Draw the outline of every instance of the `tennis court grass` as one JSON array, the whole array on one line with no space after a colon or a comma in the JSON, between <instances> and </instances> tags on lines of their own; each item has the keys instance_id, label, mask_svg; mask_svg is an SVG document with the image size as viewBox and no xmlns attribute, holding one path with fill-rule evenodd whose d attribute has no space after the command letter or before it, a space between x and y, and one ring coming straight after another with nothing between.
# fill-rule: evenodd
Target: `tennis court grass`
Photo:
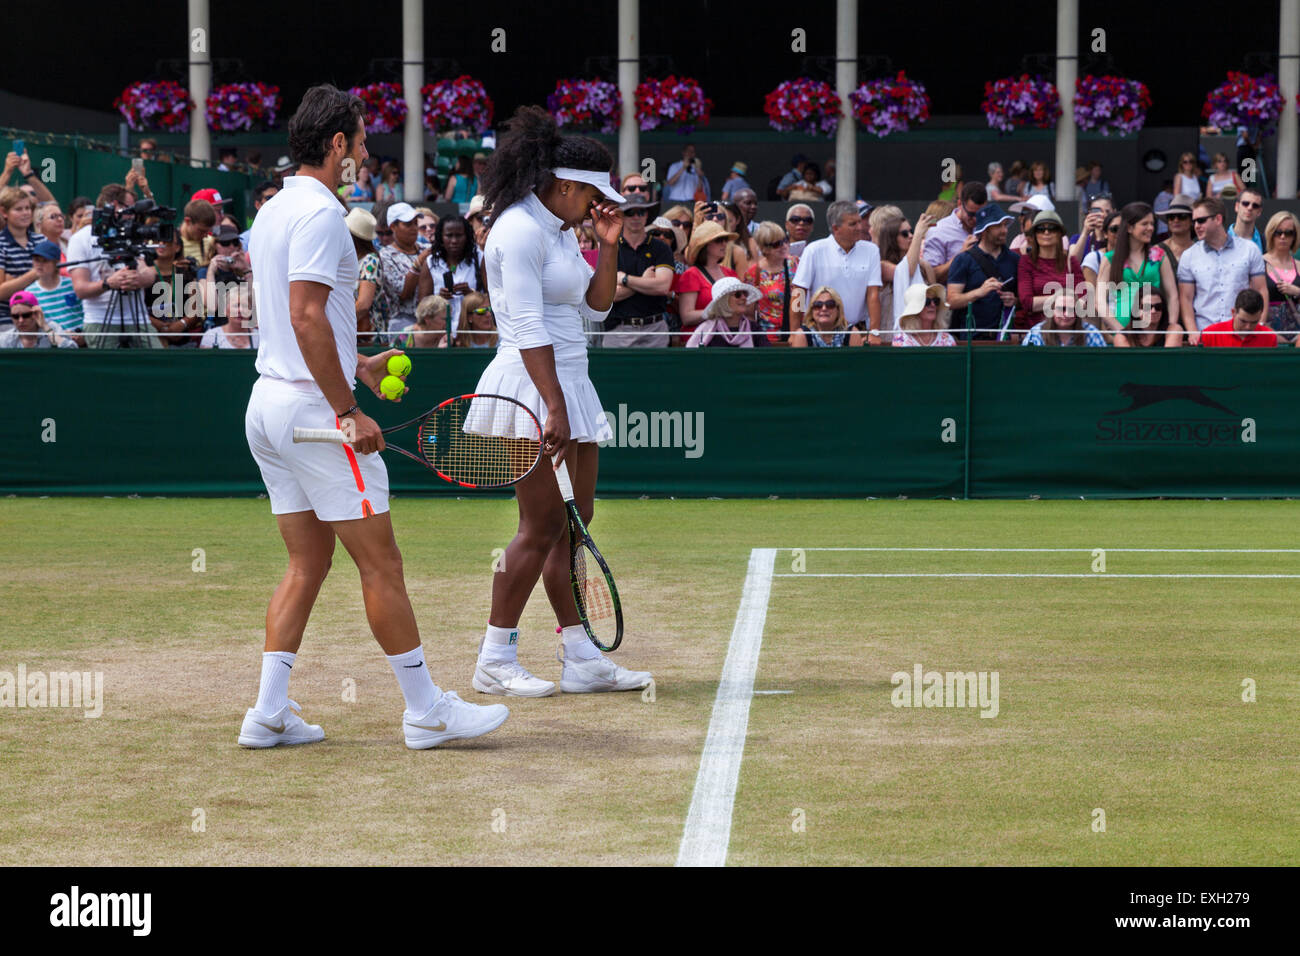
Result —
<instances>
[{"instance_id":1,"label":"tennis court grass","mask_svg":"<svg viewBox=\"0 0 1300 956\"><path fill-rule=\"evenodd\" d=\"M291 695L328 734L323 745L252 753L234 745L243 711L255 698L265 605L284 563L266 501L211 499L9 499L0 501L0 570L4 583L0 672L102 671L103 716L66 708L0 708L0 864L469 863L672 864L676 859L752 548L777 548L755 690L752 702L729 839L728 863L1210 864L1294 863L1300 858L1294 729L1300 716L1300 656L1291 607L1296 578L1197 578L1196 574L1300 574L1300 554L1259 552L1295 547L1293 502L600 501L592 531L614 568L629 623L620 661L656 673L654 700L635 693L511 701L512 719L492 736L416 754L401 746L401 694L365 623L355 569L340 548L295 667ZM468 680L487 606L494 554L514 533L512 501L397 499L393 515L434 680L475 700ZM923 670L998 673L997 716L968 707L894 707L893 674ZM539 588L522 621L521 660L539 675L556 678L554 625ZM814 551L827 548L1062 548L1075 551ZM880 574L1082 574L1087 577L813 577ZM1243 702L1243 681L1254 682L1255 702Z\"/></svg>"}]
</instances>

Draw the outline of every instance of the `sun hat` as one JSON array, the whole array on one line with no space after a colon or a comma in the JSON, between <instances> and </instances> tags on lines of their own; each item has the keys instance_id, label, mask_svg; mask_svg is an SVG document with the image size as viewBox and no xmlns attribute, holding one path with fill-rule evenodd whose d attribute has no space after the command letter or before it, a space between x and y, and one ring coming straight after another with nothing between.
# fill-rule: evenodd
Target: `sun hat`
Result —
<instances>
[{"instance_id":1,"label":"sun hat","mask_svg":"<svg viewBox=\"0 0 1300 956\"><path fill-rule=\"evenodd\" d=\"M755 303L761 296L760 290L735 277L726 276L713 283L711 291L712 298L705 310L705 319L721 318L719 309L733 293L744 291L746 295L746 306Z\"/></svg>"},{"instance_id":2,"label":"sun hat","mask_svg":"<svg viewBox=\"0 0 1300 956\"><path fill-rule=\"evenodd\" d=\"M485 205L484 197L480 194L476 194L471 198L466 216L467 219L472 217L484 211Z\"/></svg>"},{"instance_id":3,"label":"sun hat","mask_svg":"<svg viewBox=\"0 0 1300 956\"><path fill-rule=\"evenodd\" d=\"M693 230L687 250L686 261L693 264L700 249L709 243L720 238L737 239L736 232L727 231L723 225L715 221L706 221Z\"/></svg>"},{"instance_id":4,"label":"sun hat","mask_svg":"<svg viewBox=\"0 0 1300 956\"><path fill-rule=\"evenodd\" d=\"M1053 202L1047 197L1043 195L1034 195L1024 201L1012 204L1009 208L1010 212L1018 214L1029 210L1040 211L1050 211L1055 209Z\"/></svg>"},{"instance_id":5,"label":"sun hat","mask_svg":"<svg viewBox=\"0 0 1300 956\"><path fill-rule=\"evenodd\" d=\"M743 177L747 175L748 168L746 162L738 161L733 164L730 171L738 174Z\"/></svg>"},{"instance_id":6,"label":"sun hat","mask_svg":"<svg viewBox=\"0 0 1300 956\"><path fill-rule=\"evenodd\" d=\"M387 224L391 226L395 222L399 221L404 222L412 221L418 215L415 210L409 203L403 202L398 202L389 207L387 211Z\"/></svg>"},{"instance_id":7,"label":"sun hat","mask_svg":"<svg viewBox=\"0 0 1300 956\"><path fill-rule=\"evenodd\" d=\"M905 292L902 312L898 321L899 328L909 332L919 327L919 323L915 321L924 309L928 298L937 298L940 303L936 314L935 329L947 328L949 323L945 286L938 284L926 285L917 283L908 287Z\"/></svg>"},{"instance_id":8,"label":"sun hat","mask_svg":"<svg viewBox=\"0 0 1300 956\"><path fill-rule=\"evenodd\" d=\"M1166 209L1156 212L1155 215L1161 217L1165 217L1171 214L1184 214L1190 216L1193 214L1193 205L1195 201L1194 197L1184 195L1180 195L1173 198Z\"/></svg>"},{"instance_id":9,"label":"sun hat","mask_svg":"<svg viewBox=\"0 0 1300 956\"><path fill-rule=\"evenodd\" d=\"M1063 232L1065 232L1064 223L1060 216L1053 210L1045 210L1036 214L1032 224L1035 229L1040 225L1046 223L1055 224Z\"/></svg>"},{"instance_id":10,"label":"sun hat","mask_svg":"<svg viewBox=\"0 0 1300 956\"><path fill-rule=\"evenodd\" d=\"M989 203L980 209L976 214L975 221L974 235L978 236L986 229L994 225L1015 219L1011 214L1003 211L998 203Z\"/></svg>"},{"instance_id":11,"label":"sun hat","mask_svg":"<svg viewBox=\"0 0 1300 956\"><path fill-rule=\"evenodd\" d=\"M376 234L376 219L372 213L361 207L353 207L345 217L345 222L352 235L364 241L373 241Z\"/></svg>"}]
</instances>

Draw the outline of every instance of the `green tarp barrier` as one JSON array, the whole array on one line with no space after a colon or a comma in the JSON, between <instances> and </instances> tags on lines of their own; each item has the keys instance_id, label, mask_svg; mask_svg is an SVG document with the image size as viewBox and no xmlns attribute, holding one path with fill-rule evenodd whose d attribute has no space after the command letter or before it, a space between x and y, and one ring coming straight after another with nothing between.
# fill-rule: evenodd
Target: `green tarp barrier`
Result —
<instances>
[{"instance_id":1,"label":"green tarp barrier","mask_svg":"<svg viewBox=\"0 0 1300 956\"><path fill-rule=\"evenodd\" d=\"M590 372L616 434L600 453L600 495L706 496L1113 497L1148 496L1247 497L1300 495L1300 428L1292 405L1300 394L1300 355L1296 351L1059 349L957 348L946 349L591 351ZM264 491L243 437L243 414L255 373L252 352L0 352L0 392L3 396L1 492L23 494L247 495ZM384 425L399 422L446 397L472 389L492 353L478 350L413 351L412 390L399 408L359 392L361 406ZM398 494L464 494L396 455L385 459Z\"/></svg>"}]
</instances>

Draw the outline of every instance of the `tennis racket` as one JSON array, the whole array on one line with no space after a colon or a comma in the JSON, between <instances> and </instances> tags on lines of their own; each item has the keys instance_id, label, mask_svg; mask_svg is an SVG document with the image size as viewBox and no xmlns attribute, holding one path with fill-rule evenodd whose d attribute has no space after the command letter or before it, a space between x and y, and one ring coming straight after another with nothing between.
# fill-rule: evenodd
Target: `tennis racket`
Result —
<instances>
[{"instance_id":1,"label":"tennis racket","mask_svg":"<svg viewBox=\"0 0 1300 956\"><path fill-rule=\"evenodd\" d=\"M446 400L428 412L401 424L382 429L384 436L417 425L415 453L385 440L386 450L399 453L430 469L442 479L465 488L490 489L512 485L530 474L541 459L541 427L534 413L520 402L504 396L485 394L466 394ZM348 443L349 437L343 430L294 427L293 442Z\"/></svg>"},{"instance_id":2,"label":"tennis racket","mask_svg":"<svg viewBox=\"0 0 1300 956\"><path fill-rule=\"evenodd\" d=\"M571 584L578 613L588 637L602 651L613 651L620 645L623 634L623 616L616 586L608 567L590 535L574 501L574 494L567 467L562 464L554 473L568 513L571 571Z\"/></svg>"}]
</instances>

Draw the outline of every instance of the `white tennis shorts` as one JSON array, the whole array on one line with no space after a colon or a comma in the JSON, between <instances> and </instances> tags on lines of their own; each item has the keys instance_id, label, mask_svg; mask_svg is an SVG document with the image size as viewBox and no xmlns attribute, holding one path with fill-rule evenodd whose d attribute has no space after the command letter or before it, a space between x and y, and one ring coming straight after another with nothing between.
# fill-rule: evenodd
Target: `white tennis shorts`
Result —
<instances>
[{"instance_id":1,"label":"white tennis shorts","mask_svg":"<svg viewBox=\"0 0 1300 956\"><path fill-rule=\"evenodd\" d=\"M313 511L321 521L353 520L389 511L387 470L379 453L359 454L347 444L292 442L293 427L336 428L339 423L326 399L313 387L260 377L253 387L245 418L247 441L267 489L273 515Z\"/></svg>"}]
</instances>

